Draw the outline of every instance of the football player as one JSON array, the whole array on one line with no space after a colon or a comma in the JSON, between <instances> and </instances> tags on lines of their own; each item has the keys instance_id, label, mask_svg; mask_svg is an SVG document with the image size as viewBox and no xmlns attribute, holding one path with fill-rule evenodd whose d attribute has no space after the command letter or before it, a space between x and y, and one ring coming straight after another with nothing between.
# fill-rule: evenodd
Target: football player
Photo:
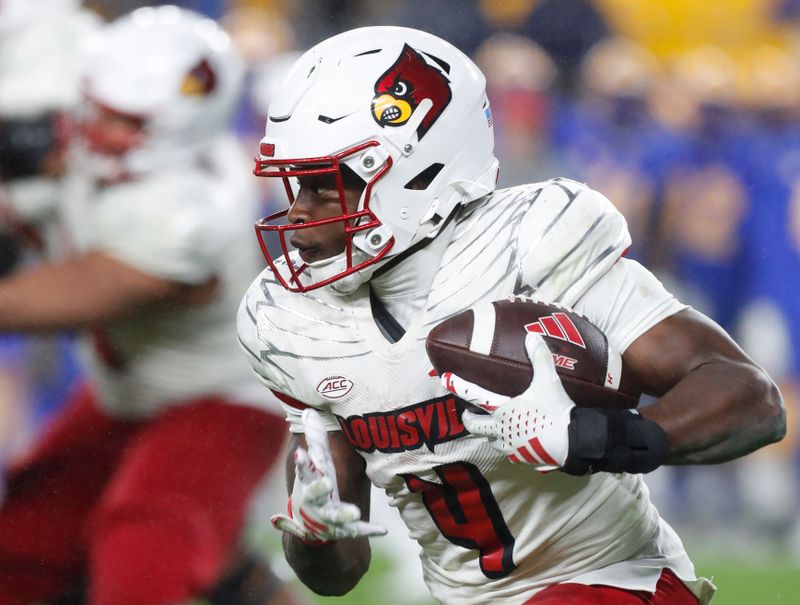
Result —
<instances>
[{"instance_id":1,"label":"football player","mask_svg":"<svg viewBox=\"0 0 800 605\"><path fill-rule=\"evenodd\" d=\"M286 442L279 407L263 389L254 389L248 366L239 355L231 318L250 279L263 263L246 216L258 217L258 198L242 168L247 162L226 126L241 92L242 67L226 35L214 22L174 6L138 10L86 38L82 101L72 117L72 142L64 162L65 177L47 190L58 203L29 215L31 197L10 186L9 199L24 223L57 220L64 240L62 257L20 270L0 281L0 330L35 333L81 329L88 380L70 397L37 444L9 469L0 515L0 602L4 605L79 602L95 605L173 605L203 596L214 603L259 605L295 602L277 579L238 546L250 500ZM21 94L20 81L9 77L0 89ZM32 156L31 178L41 173Z\"/></svg>"},{"instance_id":2,"label":"football player","mask_svg":"<svg viewBox=\"0 0 800 605\"><path fill-rule=\"evenodd\" d=\"M410 28L372 27L346 32L320 43L299 59L271 103L255 173L284 181L289 207L256 223L269 267L254 280L239 308L238 327L241 343L258 377L283 403L293 437L288 465L289 511L274 517L288 561L303 582L321 595L347 593L368 570L371 538L386 531L369 520L369 483L386 490L420 548L424 576L434 598L446 604L640 603L686 605L709 602L715 587L697 575L680 539L652 505L641 474L665 464L709 464L737 458L784 436L783 400L771 379L712 321L676 300L647 269L623 256L631 241L623 218L606 197L580 183L562 179L495 190L499 165L493 156L493 120L483 75L463 53L437 37ZM639 412L575 407L556 378L550 353L535 334L526 343L536 379L518 398L502 398L452 376L443 383L436 378L424 349L426 335L437 323L472 306L512 295L527 295L574 308L600 327L657 402ZM495 411L487 415L464 409L463 400Z\"/></svg>"}]
</instances>

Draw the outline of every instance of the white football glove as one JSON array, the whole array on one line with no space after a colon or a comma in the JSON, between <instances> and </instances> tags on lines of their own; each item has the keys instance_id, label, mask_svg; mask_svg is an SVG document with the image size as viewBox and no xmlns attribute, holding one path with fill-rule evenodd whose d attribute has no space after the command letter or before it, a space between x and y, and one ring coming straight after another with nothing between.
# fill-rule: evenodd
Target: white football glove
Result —
<instances>
[{"instance_id":1,"label":"white football glove","mask_svg":"<svg viewBox=\"0 0 800 605\"><path fill-rule=\"evenodd\" d=\"M361 520L361 511L357 505L340 501L335 469L329 445L327 432L316 410L309 408L303 411L302 420L308 450L298 447L295 452L295 481L288 505L288 516L281 514L274 515L269 519L275 528L293 535L307 543L318 544L342 539L384 535L388 532L384 527Z\"/></svg>"},{"instance_id":2,"label":"white football glove","mask_svg":"<svg viewBox=\"0 0 800 605\"><path fill-rule=\"evenodd\" d=\"M448 372L443 373L441 380L444 387L461 398L489 412L485 415L465 409L462 419L464 426L470 433L486 437L494 447L504 453L511 462L529 464L540 471L553 471L563 466L567 458L569 447L568 427L572 408L576 406L565 391L558 375L548 347L540 335L528 332L524 343L533 367L533 378L529 387L521 394L515 397L509 397L492 392Z\"/></svg>"}]
</instances>

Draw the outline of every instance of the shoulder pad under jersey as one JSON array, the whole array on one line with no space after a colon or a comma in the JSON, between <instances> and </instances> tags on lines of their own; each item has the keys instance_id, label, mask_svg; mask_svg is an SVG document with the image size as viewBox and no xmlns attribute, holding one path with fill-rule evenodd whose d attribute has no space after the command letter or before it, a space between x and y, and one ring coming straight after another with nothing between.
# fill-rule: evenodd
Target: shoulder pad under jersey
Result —
<instances>
[{"instance_id":1,"label":"shoulder pad under jersey","mask_svg":"<svg viewBox=\"0 0 800 605\"><path fill-rule=\"evenodd\" d=\"M521 280L520 293L534 294L539 298L572 306L599 277L603 275L624 253L631 243L626 221L622 215L604 195L578 182L559 178L545 182L523 219L518 237Z\"/></svg>"}]
</instances>

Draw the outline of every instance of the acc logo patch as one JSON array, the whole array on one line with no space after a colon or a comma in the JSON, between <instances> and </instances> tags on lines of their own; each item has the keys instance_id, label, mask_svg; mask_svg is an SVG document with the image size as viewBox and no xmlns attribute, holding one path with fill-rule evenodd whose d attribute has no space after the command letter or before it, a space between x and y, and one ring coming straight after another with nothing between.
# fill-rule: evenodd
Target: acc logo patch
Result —
<instances>
[{"instance_id":1,"label":"acc logo patch","mask_svg":"<svg viewBox=\"0 0 800 605\"><path fill-rule=\"evenodd\" d=\"M374 88L375 94L371 105L373 117L381 127L396 127L404 125L410 118L422 100L428 99L434 104L425 116L417 130L418 140L422 138L448 105L452 97L450 82L444 73L449 73L450 66L445 62L430 55L430 59L440 66L441 70L429 64L421 54L406 44L397 60L377 81Z\"/></svg>"},{"instance_id":2,"label":"acc logo patch","mask_svg":"<svg viewBox=\"0 0 800 605\"><path fill-rule=\"evenodd\" d=\"M352 390L354 383L348 379L342 376L330 376L323 379L319 384L316 389L322 396L328 399L338 399L345 396Z\"/></svg>"}]
</instances>

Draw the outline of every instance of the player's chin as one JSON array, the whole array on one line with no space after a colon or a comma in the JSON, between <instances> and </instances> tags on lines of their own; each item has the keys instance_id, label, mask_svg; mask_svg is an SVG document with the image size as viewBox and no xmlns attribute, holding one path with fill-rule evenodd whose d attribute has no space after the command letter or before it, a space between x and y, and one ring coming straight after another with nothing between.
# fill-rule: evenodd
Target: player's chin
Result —
<instances>
[{"instance_id":1,"label":"player's chin","mask_svg":"<svg viewBox=\"0 0 800 605\"><path fill-rule=\"evenodd\" d=\"M306 263L312 263L321 260L323 256L317 247L303 244L299 244L292 241L291 243L296 249L301 259Z\"/></svg>"},{"instance_id":2,"label":"player's chin","mask_svg":"<svg viewBox=\"0 0 800 605\"><path fill-rule=\"evenodd\" d=\"M322 247L302 245L303 246L296 246L300 257L304 262L309 264L323 261L327 261L338 255L338 253Z\"/></svg>"}]
</instances>

